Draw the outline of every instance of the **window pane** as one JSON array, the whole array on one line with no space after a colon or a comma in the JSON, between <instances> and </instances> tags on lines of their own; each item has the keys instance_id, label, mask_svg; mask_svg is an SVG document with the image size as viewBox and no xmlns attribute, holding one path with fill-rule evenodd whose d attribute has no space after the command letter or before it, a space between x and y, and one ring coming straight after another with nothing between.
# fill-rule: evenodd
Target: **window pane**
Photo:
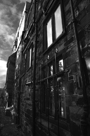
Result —
<instances>
[{"instance_id":1,"label":"window pane","mask_svg":"<svg viewBox=\"0 0 90 136\"><path fill-rule=\"evenodd\" d=\"M57 72L61 72L64 71L64 66L63 59L61 59L57 61Z\"/></svg>"},{"instance_id":2,"label":"window pane","mask_svg":"<svg viewBox=\"0 0 90 136\"><path fill-rule=\"evenodd\" d=\"M53 65L51 65L50 68L50 75L53 75Z\"/></svg>"},{"instance_id":3,"label":"window pane","mask_svg":"<svg viewBox=\"0 0 90 136\"><path fill-rule=\"evenodd\" d=\"M29 67L31 67L31 50L30 48L30 52L29 56L30 54L29 59Z\"/></svg>"},{"instance_id":4,"label":"window pane","mask_svg":"<svg viewBox=\"0 0 90 136\"><path fill-rule=\"evenodd\" d=\"M59 68L59 72L63 71L64 69L63 60L59 60L58 64Z\"/></svg>"},{"instance_id":5,"label":"window pane","mask_svg":"<svg viewBox=\"0 0 90 136\"><path fill-rule=\"evenodd\" d=\"M55 114L55 101L54 96L55 98L54 94L54 90L53 81L54 80L49 81L50 88L49 97L49 108L50 110L49 111L50 115L54 116Z\"/></svg>"},{"instance_id":6,"label":"window pane","mask_svg":"<svg viewBox=\"0 0 90 136\"><path fill-rule=\"evenodd\" d=\"M42 73L42 78L48 77L47 76L47 69L48 68L44 67Z\"/></svg>"},{"instance_id":7,"label":"window pane","mask_svg":"<svg viewBox=\"0 0 90 136\"><path fill-rule=\"evenodd\" d=\"M49 47L52 43L52 27L51 18L47 24L47 47Z\"/></svg>"},{"instance_id":8,"label":"window pane","mask_svg":"<svg viewBox=\"0 0 90 136\"><path fill-rule=\"evenodd\" d=\"M85 58L86 69L87 69L87 76L90 83L90 55L89 54L87 54L86 58ZM89 53L89 52L88 52Z\"/></svg>"},{"instance_id":9,"label":"window pane","mask_svg":"<svg viewBox=\"0 0 90 136\"><path fill-rule=\"evenodd\" d=\"M62 80L62 77L58 77L57 79L57 83L58 95L58 99L57 97L58 101L59 111L59 115L62 117L66 117L66 96L65 91L66 93L65 87Z\"/></svg>"},{"instance_id":10,"label":"window pane","mask_svg":"<svg viewBox=\"0 0 90 136\"><path fill-rule=\"evenodd\" d=\"M55 25L56 35L56 39L60 34L61 36L61 34L63 31L62 20L61 13L61 9L60 4L59 6L55 12L54 16L55 14Z\"/></svg>"},{"instance_id":11,"label":"window pane","mask_svg":"<svg viewBox=\"0 0 90 136\"><path fill-rule=\"evenodd\" d=\"M45 103L46 97L46 86L47 86L46 82L43 82L41 85L41 91L40 89L41 92L40 93L41 97L40 95L41 99L40 97L41 101L41 111L44 112L45 112L45 108L46 102Z\"/></svg>"}]
</instances>

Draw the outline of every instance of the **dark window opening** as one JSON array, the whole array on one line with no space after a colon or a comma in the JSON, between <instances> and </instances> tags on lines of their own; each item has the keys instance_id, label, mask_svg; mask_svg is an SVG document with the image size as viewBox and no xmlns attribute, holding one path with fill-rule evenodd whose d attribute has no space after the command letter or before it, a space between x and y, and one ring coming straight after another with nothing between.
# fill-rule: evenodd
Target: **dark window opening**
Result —
<instances>
[{"instance_id":1,"label":"dark window opening","mask_svg":"<svg viewBox=\"0 0 90 136\"><path fill-rule=\"evenodd\" d=\"M66 99L65 90L65 86L64 86L62 77L57 77L57 84L58 98L57 97L58 102L59 114L60 117L66 117Z\"/></svg>"},{"instance_id":2,"label":"dark window opening","mask_svg":"<svg viewBox=\"0 0 90 136\"><path fill-rule=\"evenodd\" d=\"M55 100L54 97L55 99L54 92L54 84L52 79L50 80L49 81L49 114L53 116L55 115Z\"/></svg>"}]
</instances>

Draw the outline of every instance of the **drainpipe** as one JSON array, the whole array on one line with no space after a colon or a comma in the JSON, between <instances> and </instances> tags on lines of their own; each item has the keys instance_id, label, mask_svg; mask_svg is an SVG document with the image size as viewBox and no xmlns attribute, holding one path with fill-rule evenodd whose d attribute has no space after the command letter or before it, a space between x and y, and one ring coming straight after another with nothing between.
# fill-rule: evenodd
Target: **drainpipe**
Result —
<instances>
[{"instance_id":1,"label":"drainpipe","mask_svg":"<svg viewBox=\"0 0 90 136\"><path fill-rule=\"evenodd\" d=\"M82 80L83 95L84 103L84 108L83 106L84 111L81 119L81 127L83 136L88 136L87 131L87 124L88 124L87 120L89 113L88 99L87 92L86 93L88 84L87 80L88 76L87 78L87 70L85 60L86 59L82 56L79 42L78 34L76 20L74 10L73 4L72 0L70 0L72 14L73 22L74 30L77 44L78 54L80 66L80 68Z\"/></svg>"},{"instance_id":2,"label":"drainpipe","mask_svg":"<svg viewBox=\"0 0 90 136\"><path fill-rule=\"evenodd\" d=\"M33 136L35 136L35 111L36 113L35 109L36 111L35 106L35 94L36 88L35 84L36 80L36 59L37 45L37 29L36 16L36 0L34 0L34 19L35 33L35 39L34 52L34 60L33 73L33 116L32 114L33 118Z\"/></svg>"}]
</instances>

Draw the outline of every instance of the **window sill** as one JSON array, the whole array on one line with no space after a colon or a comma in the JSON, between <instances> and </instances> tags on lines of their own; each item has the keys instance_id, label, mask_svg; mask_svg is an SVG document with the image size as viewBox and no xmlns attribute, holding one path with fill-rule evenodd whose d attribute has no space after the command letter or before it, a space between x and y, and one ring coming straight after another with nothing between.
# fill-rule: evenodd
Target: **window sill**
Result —
<instances>
[{"instance_id":1,"label":"window sill","mask_svg":"<svg viewBox=\"0 0 90 136\"><path fill-rule=\"evenodd\" d=\"M63 76L63 75L65 71L61 71L63 72L59 72L51 76L45 77L38 81L37 83L42 82L48 79L52 79L56 77Z\"/></svg>"},{"instance_id":2,"label":"window sill","mask_svg":"<svg viewBox=\"0 0 90 136\"><path fill-rule=\"evenodd\" d=\"M56 43L57 44L65 35L65 29L62 34L49 46L43 53L43 55L44 55L50 51L53 47L53 45L54 47Z\"/></svg>"}]
</instances>

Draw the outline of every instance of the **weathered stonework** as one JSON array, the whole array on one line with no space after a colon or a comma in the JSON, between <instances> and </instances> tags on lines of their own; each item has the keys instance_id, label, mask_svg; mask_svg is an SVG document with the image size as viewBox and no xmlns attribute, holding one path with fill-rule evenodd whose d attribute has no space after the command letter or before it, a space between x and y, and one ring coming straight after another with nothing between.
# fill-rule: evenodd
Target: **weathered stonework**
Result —
<instances>
[{"instance_id":1,"label":"weathered stonework","mask_svg":"<svg viewBox=\"0 0 90 136\"><path fill-rule=\"evenodd\" d=\"M19 81L19 85L16 85L16 90L17 90L20 91L19 112L20 123L23 131L26 135L33 135L33 118L35 115L35 131L36 136L41 136L43 135L48 136L52 135L53 136L61 135L62 136L71 136L82 135L80 127L80 119L83 112L82 107L83 103L82 80L79 61L77 44L77 40L79 39L79 45L83 48L90 43L90 35L89 31L90 25L90 12L89 10L90 4L89 0L84 0L80 1L76 0L77 1L73 0L73 3L76 20L73 20L73 16L71 6L70 0L66 0L62 1L63 12L62 16L64 24L64 30L62 36L57 39L49 48L44 49L44 45L46 44L44 34L44 28L45 22L49 17L54 9L53 5L59 3L57 0L53 1L54 0L43 0L43 2L40 1L36 3L36 12L34 15L35 5L32 1L27 15L25 33L20 43L23 43L23 47L21 51L21 59L19 68L16 71ZM64 73L57 73L57 67L59 59L63 59L64 65ZM32 48L32 58L31 67L29 67L29 49ZM48 75L53 71L49 71L53 63L54 68L53 72L54 72L53 76ZM77 39L75 31L75 22L77 29L78 34L78 39ZM34 102L33 101L33 96L35 92L35 109L33 107ZM36 55L35 59L34 57L36 45L37 46ZM83 55L83 50L82 49L82 56L87 55L86 50ZM63 91L59 92L62 86ZM60 103L64 111L61 110ZM33 116L33 110L35 110L35 114ZM35 71L35 77L34 79L33 75ZM35 91L34 88L34 81L35 80ZM36 65L34 63L36 58ZM16 84L18 84L17 79L16 80ZM41 7L38 7L40 3ZM20 71L18 75L18 70ZM54 92L52 96L52 92ZM18 92L17 95L19 96ZM60 97L59 95L60 92ZM18 89L19 86L19 90Z\"/></svg>"}]
</instances>

